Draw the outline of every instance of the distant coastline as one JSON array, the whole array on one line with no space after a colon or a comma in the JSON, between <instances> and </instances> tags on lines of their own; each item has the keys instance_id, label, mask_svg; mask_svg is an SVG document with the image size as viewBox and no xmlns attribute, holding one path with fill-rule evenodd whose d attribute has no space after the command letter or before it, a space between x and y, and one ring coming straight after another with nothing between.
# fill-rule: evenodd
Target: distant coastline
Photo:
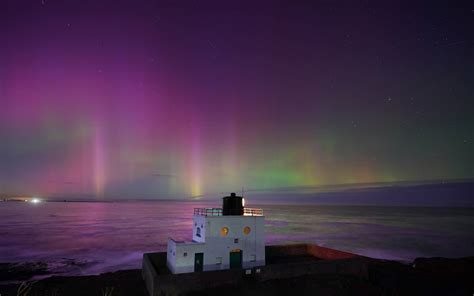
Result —
<instances>
[{"instance_id":1,"label":"distant coastline","mask_svg":"<svg viewBox=\"0 0 474 296\"><path fill-rule=\"evenodd\" d=\"M306 204L329 205L394 206L439 207L474 207L474 179L457 179L445 181L441 180L421 181L414 182L410 181L348 184L298 187L286 187L263 189L249 189L244 192L257 204ZM42 197L41 202L154 202L158 201L187 202L216 202L216 196L223 195L221 193L200 196L179 198L155 198L149 197L145 198L139 197L135 198L125 197L106 197L98 198L90 196L58 196ZM0 194L0 201L15 202L30 201L36 197L29 195L14 195Z\"/></svg>"}]
</instances>

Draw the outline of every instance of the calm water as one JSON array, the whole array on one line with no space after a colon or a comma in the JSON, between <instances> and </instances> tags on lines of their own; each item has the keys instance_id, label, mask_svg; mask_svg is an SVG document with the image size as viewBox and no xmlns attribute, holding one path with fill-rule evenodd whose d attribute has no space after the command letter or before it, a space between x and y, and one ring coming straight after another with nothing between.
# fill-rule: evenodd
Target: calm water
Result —
<instances>
[{"instance_id":1,"label":"calm water","mask_svg":"<svg viewBox=\"0 0 474 296\"><path fill-rule=\"evenodd\" d=\"M123 269L140 267L143 252L165 250L168 235L179 239L191 239L192 215L194 207L210 207L218 204L187 202L173 202L61 203L44 202L39 204L12 202L0 202L0 262L47 261L54 272L68 274L92 274ZM375 207L355 206L271 205L262 205L266 218L266 244L281 244L301 242L309 242L373 257L408 261L420 256L435 256L454 257L474 255L474 208ZM70 259L80 261L85 264L70 264Z\"/></svg>"}]
</instances>

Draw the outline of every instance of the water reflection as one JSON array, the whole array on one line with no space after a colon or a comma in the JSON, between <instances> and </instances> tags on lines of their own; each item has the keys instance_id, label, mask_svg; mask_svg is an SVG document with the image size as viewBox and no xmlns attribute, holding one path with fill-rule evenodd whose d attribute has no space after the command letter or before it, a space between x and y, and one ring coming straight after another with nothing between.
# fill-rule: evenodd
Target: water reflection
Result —
<instances>
[{"instance_id":1,"label":"water reflection","mask_svg":"<svg viewBox=\"0 0 474 296\"><path fill-rule=\"evenodd\" d=\"M90 274L121 269L140 267L142 254L146 252L165 250L168 236L181 240L191 239L193 208L219 206L215 203L195 202L141 202L93 203L77 202L61 203L43 202L35 205L10 202L0 204L0 220L4 226L0 228L0 262L46 261L59 271L71 274ZM308 242L375 257L402 260L409 260L421 256L436 256L455 257L472 255L474 251L474 235L471 230L474 214L473 209L453 208L365 207L361 206L325 206L263 205L266 218L266 243L271 244ZM72 259L85 264L70 264Z\"/></svg>"}]
</instances>

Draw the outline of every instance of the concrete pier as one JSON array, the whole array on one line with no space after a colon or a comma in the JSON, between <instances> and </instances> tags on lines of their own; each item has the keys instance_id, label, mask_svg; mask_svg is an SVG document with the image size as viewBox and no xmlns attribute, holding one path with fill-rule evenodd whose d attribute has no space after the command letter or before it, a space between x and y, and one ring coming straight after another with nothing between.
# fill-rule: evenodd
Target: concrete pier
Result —
<instances>
[{"instance_id":1,"label":"concrete pier","mask_svg":"<svg viewBox=\"0 0 474 296\"><path fill-rule=\"evenodd\" d=\"M333 274L350 275L364 278L368 278L368 258L345 252L322 247L312 244L295 244L297 245L266 246L266 265L247 269L236 269L178 274L172 274L166 266L166 252L150 253L143 254L143 262L142 275L145 281L147 290L150 296L167 295L181 295L190 292L230 285L242 284L246 281L264 281L274 279L285 279L304 275L325 274Z\"/></svg>"}]
</instances>

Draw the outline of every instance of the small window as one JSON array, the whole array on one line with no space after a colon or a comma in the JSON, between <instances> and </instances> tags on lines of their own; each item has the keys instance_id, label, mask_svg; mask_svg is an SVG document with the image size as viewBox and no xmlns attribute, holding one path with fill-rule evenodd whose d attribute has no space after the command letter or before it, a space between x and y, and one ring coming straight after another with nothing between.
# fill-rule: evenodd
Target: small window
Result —
<instances>
[{"instance_id":1,"label":"small window","mask_svg":"<svg viewBox=\"0 0 474 296\"><path fill-rule=\"evenodd\" d=\"M236 237L234 240L234 243L238 243L239 241L238 237L237 239Z\"/></svg>"},{"instance_id":2,"label":"small window","mask_svg":"<svg viewBox=\"0 0 474 296\"><path fill-rule=\"evenodd\" d=\"M220 232L221 236L227 236L229 232L229 228L227 227L222 227Z\"/></svg>"},{"instance_id":3,"label":"small window","mask_svg":"<svg viewBox=\"0 0 474 296\"><path fill-rule=\"evenodd\" d=\"M251 228L249 226L245 226L247 227L244 227L243 232L246 236L247 235L251 232Z\"/></svg>"},{"instance_id":4,"label":"small window","mask_svg":"<svg viewBox=\"0 0 474 296\"><path fill-rule=\"evenodd\" d=\"M183 255L185 257L187 257L187 252L184 252Z\"/></svg>"},{"instance_id":5,"label":"small window","mask_svg":"<svg viewBox=\"0 0 474 296\"><path fill-rule=\"evenodd\" d=\"M250 261L253 262L257 261L256 260L256 255L251 255L250 257Z\"/></svg>"},{"instance_id":6,"label":"small window","mask_svg":"<svg viewBox=\"0 0 474 296\"><path fill-rule=\"evenodd\" d=\"M216 257L216 264L218 265L222 264L222 257Z\"/></svg>"}]
</instances>

